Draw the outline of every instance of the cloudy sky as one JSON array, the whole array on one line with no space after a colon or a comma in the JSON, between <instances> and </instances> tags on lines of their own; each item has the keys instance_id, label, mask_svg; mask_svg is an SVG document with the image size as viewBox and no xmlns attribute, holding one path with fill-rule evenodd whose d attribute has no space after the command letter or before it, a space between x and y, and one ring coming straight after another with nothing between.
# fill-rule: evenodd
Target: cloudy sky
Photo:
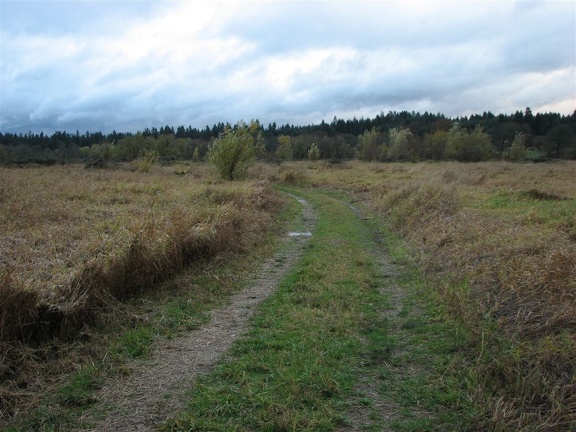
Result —
<instances>
[{"instance_id":1,"label":"cloudy sky","mask_svg":"<svg viewBox=\"0 0 576 432\"><path fill-rule=\"evenodd\" d=\"M570 115L576 108L576 8L574 0L545 0L311 1L71 0L0 0L0 132L104 131L135 131L150 127L189 125L200 128L219 122L258 119L264 124L306 124L339 118L366 117L393 110L426 111L455 116L491 111L495 113L512 113L530 106L533 112L558 112Z\"/></svg>"}]
</instances>

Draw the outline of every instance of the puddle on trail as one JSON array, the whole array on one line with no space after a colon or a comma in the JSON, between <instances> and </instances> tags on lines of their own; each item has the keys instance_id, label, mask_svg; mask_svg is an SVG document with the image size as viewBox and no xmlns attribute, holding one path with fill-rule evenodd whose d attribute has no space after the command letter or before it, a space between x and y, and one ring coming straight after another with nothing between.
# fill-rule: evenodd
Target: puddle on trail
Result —
<instances>
[{"instance_id":1,"label":"puddle on trail","mask_svg":"<svg viewBox=\"0 0 576 432\"><path fill-rule=\"evenodd\" d=\"M288 235L290 237L311 237L313 233L309 232L289 232ZM293 196L298 202L304 205L308 204L307 201L301 198L294 196Z\"/></svg>"},{"instance_id":2,"label":"puddle on trail","mask_svg":"<svg viewBox=\"0 0 576 432\"><path fill-rule=\"evenodd\" d=\"M308 237L312 236L312 233L310 232L290 232L289 231L288 236L293 237Z\"/></svg>"}]
</instances>

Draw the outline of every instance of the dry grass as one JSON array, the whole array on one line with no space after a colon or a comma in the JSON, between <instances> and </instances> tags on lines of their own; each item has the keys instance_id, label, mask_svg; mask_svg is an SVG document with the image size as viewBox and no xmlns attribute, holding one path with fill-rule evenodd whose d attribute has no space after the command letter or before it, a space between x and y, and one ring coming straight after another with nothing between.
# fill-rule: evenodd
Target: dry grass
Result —
<instances>
[{"instance_id":1,"label":"dry grass","mask_svg":"<svg viewBox=\"0 0 576 432\"><path fill-rule=\"evenodd\" d=\"M483 383L482 390L470 395L484 408L484 414L477 422L478 430L563 430L576 424L576 163L534 164L487 163L475 164L440 163L402 164L372 164L350 162L342 166L308 165L303 174L312 186L343 189L353 194L384 222L393 224L411 244L423 271L427 274L450 315L458 318L473 336L474 344L469 355L475 380Z\"/></svg>"},{"instance_id":2,"label":"dry grass","mask_svg":"<svg viewBox=\"0 0 576 432\"><path fill-rule=\"evenodd\" d=\"M85 169L80 166L57 166L48 168L0 169L0 317L0 377L5 384L0 391L1 412L9 412L13 399L22 395L14 388L21 388L26 361L22 360L29 347L38 347L54 338L65 340L77 336L88 327L101 324L120 303L136 296L179 272L190 263L249 250L264 240L280 203L280 198L264 181L230 182L217 181L207 166L154 167L147 174L120 167L113 169Z\"/></svg>"},{"instance_id":3,"label":"dry grass","mask_svg":"<svg viewBox=\"0 0 576 432\"><path fill-rule=\"evenodd\" d=\"M470 383L469 395L484 411L476 422L477 430L568 430L576 421L576 163L532 164L489 163L377 164L350 162L336 165L304 162L283 164L280 168L257 164L251 171L252 182L228 184L214 181L207 167L154 167L148 174L119 170L84 170L81 166L0 170L0 338L0 377L11 380L29 352L15 349L14 340L37 342L49 337L72 335L87 323L98 322L100 312L174 274L188 262L247 248L257 243L270 223L278 199L266 185L269 180L346 190L384 223L390 223L405 236L447 312L466 326L473 338L469 353ZM0 390L0 402L5 406L26 395L17 385Z\"/></svg>"}]
</instances>

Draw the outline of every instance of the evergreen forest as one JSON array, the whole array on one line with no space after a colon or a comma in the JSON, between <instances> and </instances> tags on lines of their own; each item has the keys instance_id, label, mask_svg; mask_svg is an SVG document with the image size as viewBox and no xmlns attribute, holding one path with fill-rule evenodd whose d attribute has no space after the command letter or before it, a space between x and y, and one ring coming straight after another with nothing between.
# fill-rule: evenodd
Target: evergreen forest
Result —
<instances>
[{"instance_id":1,"label":"evergreen forest","mask_svg":"<svg viewBox=\"0 0 576 432\"><path fill-rule=\"evenodd\" d=\"M490 112L468 116L449 118L441 114L419 113L406 111L381 113L372 118L334 119L330 122L303 126L269 124L265 126L253 121L259 131L260 159L272 162L307 159L312 148L317 157L335 162L355 158L368 161L401 161L450 160L473 162L494 159L544 161L554 159L576 159L576 110L571 116L557 113L532 113L530 108L511 114L494 114ZM152 150L161 162L175 160L204 160L212 143L226 128L223 122L203 129L181 126L166 126L146 128L138 132L75 132L57 131L50 135L42 133L0 133L0 164L6 165L35 163L47 165L57 163L86 161L132 161Z\"/></svg>"}]
</instances>

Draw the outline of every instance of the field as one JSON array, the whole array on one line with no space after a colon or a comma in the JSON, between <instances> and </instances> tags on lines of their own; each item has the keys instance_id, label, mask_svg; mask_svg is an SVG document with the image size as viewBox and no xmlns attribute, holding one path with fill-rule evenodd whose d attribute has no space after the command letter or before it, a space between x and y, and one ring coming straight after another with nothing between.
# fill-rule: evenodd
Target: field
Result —
<instances>
[{"instance_id":1,"label":"field","mask_svg":"<svg viewBox=\"0 0 576 432\"><path fill-rule=\"evenodd\" d=\"M45 344L55 340L73 340L80 334L89 333L91 328L104 326L120 312L120 305L174 275L195 262L218 259L232 253L247 251L263 241L271 228L275 212L281 208L279 196L269 186L252 182L223 184L211 176L209 167L197 166L193 170L188 166L157 167L149 173L136 172L124 167L113 169L87 169L79 165L47 168L0 169L0 348L0 376L5 383L0 393L3 414L9 413L13 404L28 396L36 370L29 370L35 359L45 357Z\"/></svg>"},{"instance_id":2,"label":"field","mask_svg":"<svg viewBox=\"0 0 576 432\"><path fill-rule=\"evenodd\" d=\"M494 162L478 164L439 163L435 164L359 164L355 162L327 169L294 169L293 176L314 187L344 190L357 200L357 205L366 206L380 223L391 227L406 239L420 268L430 282L430 289L449 315L470 332L470 383L481 383L482 391L471 392L470 396L484 411L484 421L479 420L480 429L520 430L523 426L547 431L576 425L576 254L576 163L539 164L514 164Z\"/></svg>"},{"instance_id":3,"label":"field","mask_svg":"<svg viewBox=\"0 0 576 432\"><path fill-rule=\"evenodd\" d=\"M147 174L119 166L113 169L85 169L82 165L0 170L0 310L1 376L5 381L0 394L4 416L16 410L26 392L22 380L31 380L30 362L22 360L26 349L40 350L49 340L75 341L90 328L105 326L121 305L199 261L223 260L237 252L245 254L263 245L267 233L273 233L285 201L272 185L287 185L300 190L330 190L343 195L364 211L374 228L400 233L426 283L426 300L440 311L441 316L466 332L467 342L450 368L465 370L460 392L478 411L472 423L477 430L567 430L576 420L576 163L515 164L500 162L472 164L448 163L389 164L353 162L337 163L288 162L280 166L256 165L245 181L221 182L205 164L155 166Z\"/></svg>"}]
</instances>

